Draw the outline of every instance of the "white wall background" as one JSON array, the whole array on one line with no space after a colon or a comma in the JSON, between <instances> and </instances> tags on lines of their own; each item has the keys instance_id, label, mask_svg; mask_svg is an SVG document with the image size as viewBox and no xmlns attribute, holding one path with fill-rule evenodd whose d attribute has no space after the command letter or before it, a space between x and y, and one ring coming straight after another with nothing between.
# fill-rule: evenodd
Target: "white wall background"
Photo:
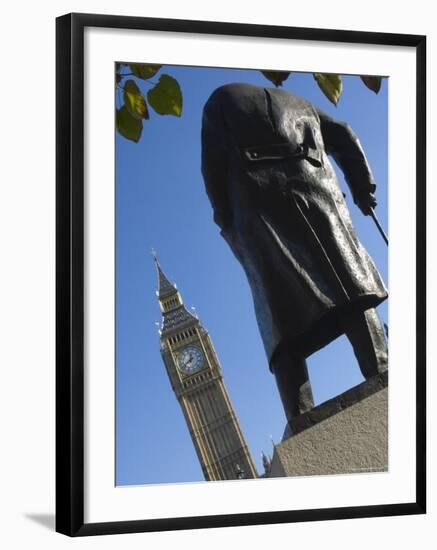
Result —
<instances>
[{"instance_id":1,"label":"white wall background","mask_svg":"<svg viewBox=\"0 0 437 550\"><path fill-rule=\"evenodd\" d=\"M436 417L436 406L432 397L437 388L434 364L437 358L435 349L429 348L429 512L427 516L373 519L179 532L113 536L71 540L54 532L54 355L55 226L54 221L55 83L54 76L55 54L55 16L72 11L210 20L424 34L428 34L428 98L437 93L435 65L437 31L426 0L417 0L405 10L395 1L366 0L362 2L314 0L310 3L250 0L203 3L193 0L146 3L134 0L98 2L94 0L58 0L54 5L28 2L7 3L3 6L1 40L1 144L0 259L1 384L0 389L0 540L3 547L10 549L32 547L45 549L74 547L117 548L201 548L206 545L211 549L247 544L247 548L272 548L278 544L340 550L378 548L388 545L399 550L415 547L430 548L437 532L436 489L434 465L437 461L433 421ZM430 211L428 232L429 250L429 341L437 327L432 311L437 304L434 282L437 278L434 238L437 231L437 219ZM436 169L430 153L428 203L436 201ZM436 121L435 102L428 101L428 121ZM437 146L435 128L429 131L429 152Z\"/></svg>"}]
</instances>

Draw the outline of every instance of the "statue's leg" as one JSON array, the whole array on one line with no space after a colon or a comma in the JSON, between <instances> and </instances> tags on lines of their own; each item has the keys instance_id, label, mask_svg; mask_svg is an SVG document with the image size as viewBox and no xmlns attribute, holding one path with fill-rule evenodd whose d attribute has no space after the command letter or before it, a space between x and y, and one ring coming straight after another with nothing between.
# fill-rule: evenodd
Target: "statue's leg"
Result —
<instances>
[{"instance_id":1,"label":"statue's leg","mask_svg":"<svg viewBox=\"0 0 437 550\"><path fill-rule=\"evenodd\" d=\"M271 370L275 376L277 385L288 422L292 418L306 412L314 407L313 396L309 379L307 365L304 357L292 353L288 350L284 349L275 355L271 363Z\"/></svg>"},{"instance_id":2,"label":"statue's leg","mask_svg":"<svg viewBox=\"0 0 437 550\"><path fill-rule=\"evenodd\" d=\"M383 372L388 369L388 349L383 326L375 309L371 308L363 312L356 312L342 316L341 321L346 334L352 345L362 373L366 379Z\"/></svg>"}]
</instances>

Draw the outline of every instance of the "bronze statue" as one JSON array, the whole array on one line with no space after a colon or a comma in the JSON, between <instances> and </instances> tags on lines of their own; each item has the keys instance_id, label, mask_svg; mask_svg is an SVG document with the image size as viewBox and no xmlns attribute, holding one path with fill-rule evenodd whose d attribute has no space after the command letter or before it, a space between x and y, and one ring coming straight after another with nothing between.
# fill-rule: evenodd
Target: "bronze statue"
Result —
<instances>
[{"instance_id":1,"label":"bronze statue","mask_svg":"<svg viewBox=\"0 0 437 550\"><path fill-rule=\"evenodd\" d=\"M358 139L349 126L326 115L310 103L284 90L265 88L244 84L231 84L218 88L211 96L204 107L202 134L202 171L216 222L221 227L221 233L244 268L251 287L257 320L271 370L275 376L288 421L314 407L306 362L307 357L345 332L351 342L362 373L366 379L385 371L388 366L387 346L383 327L374 308L387 298L387 291L372 260L357 238L343 194L328 156L332 156L343 172L355 202L366 216L376 204L374 193L376 188L371 171Z\"/></svg>"}]
</instances>

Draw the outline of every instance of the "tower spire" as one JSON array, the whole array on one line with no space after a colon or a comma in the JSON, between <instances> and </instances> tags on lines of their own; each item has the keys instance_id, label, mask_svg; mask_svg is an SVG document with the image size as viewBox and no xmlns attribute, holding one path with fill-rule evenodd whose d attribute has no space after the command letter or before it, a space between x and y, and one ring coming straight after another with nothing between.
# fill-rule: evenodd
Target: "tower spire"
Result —
<instances>
[{"instance_id":1,"label":"tower spire","mask_svg":"<svg viewBox=\"0 0 437 550\"><path fill-rule=\"evenodd\" d=\"M152 247L152 255L157 271L158 280L158 284L157 295L159 299L161 299L176 293L178 292L175 284L171 283L160 266L155 249Z\"/></svg>"},{"instance_id":2,"label":"tower spire","mask_svg":"<svg viewBox=\"0 0 437 550\"><path fill-rule=\"evenodd\" d=\"M176 285L169 280L162 269L157 258L156 252L152 248L152 256L156 267L158 279L158 287L156 294L161 308L162 316L161 334L165 335L172 332L176 332L188 324L198 324L198 318L189 311L188 311L178 290Z\"/></svg>"}]
</instances>

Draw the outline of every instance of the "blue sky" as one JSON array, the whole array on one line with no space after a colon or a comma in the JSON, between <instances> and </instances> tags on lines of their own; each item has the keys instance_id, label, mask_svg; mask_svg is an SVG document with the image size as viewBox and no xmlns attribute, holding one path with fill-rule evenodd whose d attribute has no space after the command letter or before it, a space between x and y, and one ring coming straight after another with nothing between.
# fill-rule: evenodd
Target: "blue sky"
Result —
<instances>
[{"instance_id":1,"label":"blue sky","mask_svg":"<svg viewBox=\"0 0 437 550\"><path fill-rule=\"evenodd\" d=\"M255 318L250 290L244 274L212 220L212 210L205 191L200 169L200 136L202 108L212 91L225 83L246 82L269 87L269 83L258 71L165 66L161 71L175 77L181 85L184 101L182 117L160 116L151 111L150 120L145 121L141 141L137 145L116 134L116 485L202 481L203 477L180 407L171 389L159 351L159 337L155 323L160 321L160 312L155 293L157 281L150 250L154 247L164 271L177 285L187 306L195 306L202 323L209 331L222 366L225 382L258 471L262 472L260 451L272 452L272 440L279 443L285 426L285 418L273 378L270 374ZM309 100L326 112L349 123L357 134L367 155L377 183L378 215L383 227L387 228L387 142L388 80L384 78L380 93L376 96L355 76L343 76L344 91L338 106L334 107L321 92L311 74L293 73L283 87ZM342 337L307 360L316 403L320 403L363 381L349 341ZM364 217L352 202L350 193L341 175L337 170L359 238L373 258L386 283L388 262L386 246L369 217ZM387 301L378 310L382 319L387 322ZM145 93L150 85L138 81Z\"/></svg>"}]
</instances>

